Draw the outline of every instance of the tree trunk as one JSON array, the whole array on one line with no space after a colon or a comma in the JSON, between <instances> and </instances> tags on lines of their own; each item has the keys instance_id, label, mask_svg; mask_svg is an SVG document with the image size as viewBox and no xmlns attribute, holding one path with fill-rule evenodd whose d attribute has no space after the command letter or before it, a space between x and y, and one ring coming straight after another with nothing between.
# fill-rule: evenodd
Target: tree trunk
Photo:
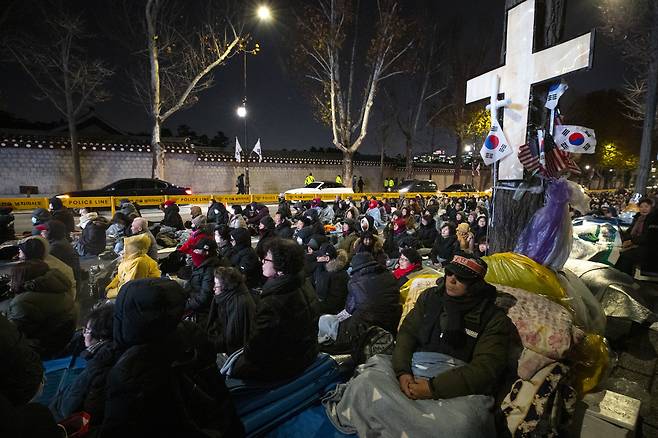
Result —
<instances>
[{"instance_id":1,"label":"tree trunk","mask_svg":"<svg viewBox=\"0 0 658 438\"><path fill-rule=\"evenodd\" d=\"M353 152L347 151L343 151L343 174L344 182L348 188L352 184L353 166Z\"/></svg>"},{"instance_id":2,"label":"tree trunk","mask_svg":"<svg viewBox=\"0 0 658 438\"><path fill-rule=\"evenodd\" d=\"M150 71L151 105L151 114L153 118L152 141L151 139L152 153L152 178L165 179L164 170L165 160L164 151L161 146L161 126L163 122L160 112L161 108L160 82L159 69L159 60L156 28L155 23L160 5L158 0L149 0L145 7L145 13L147 29Z\"/></svg>"},{"instance_id":3,"label":"tree trunk","mask_svg":"<svg viewBox=\"0 0 658 438\"><path fill-rule=\"evenodd\" d=\"M406 157L405 178L409 180L413 179L413 144L411 136L406 136L406 142L405 147Z\"/></svg>"},{"instance_id":4,"label":"tree trunk","mask_svg":"<svg viewBox=\"0 0 658 438\"><path fill-rule=\"evenodd\" d=\"M154 123L151 142L153 162L152 160L152 178L157 178L163 180L165 179L164 168L165 154L164 150L161 145L161 125L160 121L156 119Z\"/></svg>"},{"instance_id":5,"label":"tree trunk","mask_svg":"<svg viewBox=\"0 0 658 438\"><path fill-rule=\"evenodd\" d=\"M462 162L461 157L462 153L463 141L459 135L457 138L457 143L455 163L453 179L453 184L461 183L460 182Z\"/></svg>"},{"instance_id":6,"label":"tree trunk","mask_svg":"<svg viewBox=\"0 0 658 438\"><path fill-rule=\"evenodd\" d=\"M76 190L81 190L83 189L81 173L81 168L79 150L78 143L77 128L75 122L75 116L69 115L68 119L68 123L72 157L73 161L74 173L75 184Z\"/></svg>"},{"instance_id":7,"label":"tree trunk","mask_svg":"<svg viewBox=\"0 0 658 438\"><path fill-rule=\"evenodd\" d=\"M652 137L655 125L657 102L658 80L658 23L654 20L651 31L651 42L652 49L650 55L650 59L647 74L647 92L646 96L642 137L641 144L640 157L638 165L638 171L635 184L635 192L645 195L650 168L652 145ZM651 6L653 9L657 6Z\"/></svg>"}]
</instances>

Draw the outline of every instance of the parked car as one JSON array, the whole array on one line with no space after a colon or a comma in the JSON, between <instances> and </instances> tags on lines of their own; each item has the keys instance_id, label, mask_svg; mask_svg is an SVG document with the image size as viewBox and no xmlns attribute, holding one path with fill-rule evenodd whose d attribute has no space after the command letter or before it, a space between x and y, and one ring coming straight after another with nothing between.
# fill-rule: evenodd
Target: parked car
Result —
<instances>
[{"instance_id":1,"label":"parked car","mask_svg":"<svg viewBox=\"0 0 658 438\"><path fill-rule=\"evenodd\" d=\"M173 195L188 195L193 193L190 188L181 187L159 179L139 178L130 178L116 181L100 189L96 189L66 192L56 196L61 198L76 197L106 197L113 196L117 197L126 196L150 196Z\"/></svg>"},{"instance_id":2,"label":"parked car","mask_svg":"<svg viewBox=\"0 0 658 438\"><path fill-rule=\"evenodd\" d=\"M477 190L470 184L451 184L441 191L444 192L476 192Z\"/></svg>"},{"instance_id":3,"label":"parked car","mask_svg":"<svg viewBox=\"0 0 658 438\"><path fill-rule=\"evenodd\" d=\"M338 194L350 194L354 193L351 187L346 187L343 185L335 182L329 181L316 181L302 188L298 188L289 190L284 193L289 194L311 194L315 193Z\"/></svg>"},{"instance_id":4,"label":"parked car","mask_svg":"<svg viewBox=\"0 0 658 438\"><path fill-rule=\"evenodd\" d=\"M397 189L398 193L435 193L439 190L435 181L429 180L404 180L398 184Z\"/></svg>"}]
</instances>

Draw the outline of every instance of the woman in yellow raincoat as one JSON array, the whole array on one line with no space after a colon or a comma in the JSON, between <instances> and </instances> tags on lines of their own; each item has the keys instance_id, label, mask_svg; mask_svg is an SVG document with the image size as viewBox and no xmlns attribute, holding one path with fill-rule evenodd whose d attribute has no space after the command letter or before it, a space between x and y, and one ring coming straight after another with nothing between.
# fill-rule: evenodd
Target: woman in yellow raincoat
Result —
<instances>
[{"instance_id":1,"label":"woman in yellow raincoat","mask_svg":"<svg viewBox=\"0 0 658 438\"><path fill-rule=\"evenodd\" d=\"M146 254L151 244L150 238L146 233L124 238L124 257L118 267L118 272L106 288L106 297L109 299L116 298L121 287L129 281L142 278L159 278L161 275L157 262Z\"/></svg>"}]
</instances>

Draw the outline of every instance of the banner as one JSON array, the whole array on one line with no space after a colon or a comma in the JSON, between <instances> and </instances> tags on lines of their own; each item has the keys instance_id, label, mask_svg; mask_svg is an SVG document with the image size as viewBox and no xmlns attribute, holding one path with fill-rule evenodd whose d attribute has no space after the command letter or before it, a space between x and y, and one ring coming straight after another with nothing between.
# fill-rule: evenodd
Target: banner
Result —
<instances>
[{"instance_id":1,"label":"banner","mask_svg":"<svg viewBox=\"0 0 658 438\"><path fill-rule=\"evenodd\" d=\"M44 208L48 210L49 202L47 198L0 198L0 207L11 207L15 210L32 210L38 208Z\"/></svg>"},{"instance_id":2,"label":"banner","mask_svg":"<svg viewBox=\"0 0 658 438\"><path fill-rule=\"evenodd\" d=\"M485 140L480 152L485 165L490 165L512 153L512 149L509 144L497 120L494 120L493 125L488 135Z\"/></svg>"},{"instance_id":3,"label":"banner","mask_svg":"<svg viewBox=\"0 0 658 438\"><path fill-rule=\"evenodd\" d=\"M595 153L596 142L596 138L594 130L580 126L568 125L557 125L554 140L557 146L562 150L573 153L590 154Z\"/></svg>"}]
</instances>

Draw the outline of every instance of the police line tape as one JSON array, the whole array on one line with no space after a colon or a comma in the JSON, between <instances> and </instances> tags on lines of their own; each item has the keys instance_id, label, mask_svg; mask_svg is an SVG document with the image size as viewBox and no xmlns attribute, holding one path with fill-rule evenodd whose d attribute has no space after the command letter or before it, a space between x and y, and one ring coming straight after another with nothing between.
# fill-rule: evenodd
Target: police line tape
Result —
<instances>
[{"instance_id":1,"label":"police line tape","mask_svg":"<svg viewBox=\"0 0 658 438\"><path fill-rule=\"evenodd\" d=\"M179 204L208 204L211 199L230 205L244 205L252 202L269 203L277 203L279 199L279 194L253 194L247 195L219 194L200 194L196 195L141 196L93 197L61 197L64 206L70 208L110 208L114 214L115 208L119 206L121 200L126 199L141 206L161 205L168 200L172 200ZM285 194L285 199L295 201L306 201L318 198L324 201L332 201L337 198L346 199L350 197L356 199L362 196L381 198L403 197L408 198L419 196L427 197L438 195L442 197L488 197L492 195L488 190L483 192L447 192L443 193L429 192L412 193L384 192L348 193L338 195L325 193ZM49 208L49 198L0 198L0 207L11 207L15 210L32 210L38 208ZM600 190L586 190L587 193L608 193L615 192L614 188Z\"/></svg>"}]
</instances>

